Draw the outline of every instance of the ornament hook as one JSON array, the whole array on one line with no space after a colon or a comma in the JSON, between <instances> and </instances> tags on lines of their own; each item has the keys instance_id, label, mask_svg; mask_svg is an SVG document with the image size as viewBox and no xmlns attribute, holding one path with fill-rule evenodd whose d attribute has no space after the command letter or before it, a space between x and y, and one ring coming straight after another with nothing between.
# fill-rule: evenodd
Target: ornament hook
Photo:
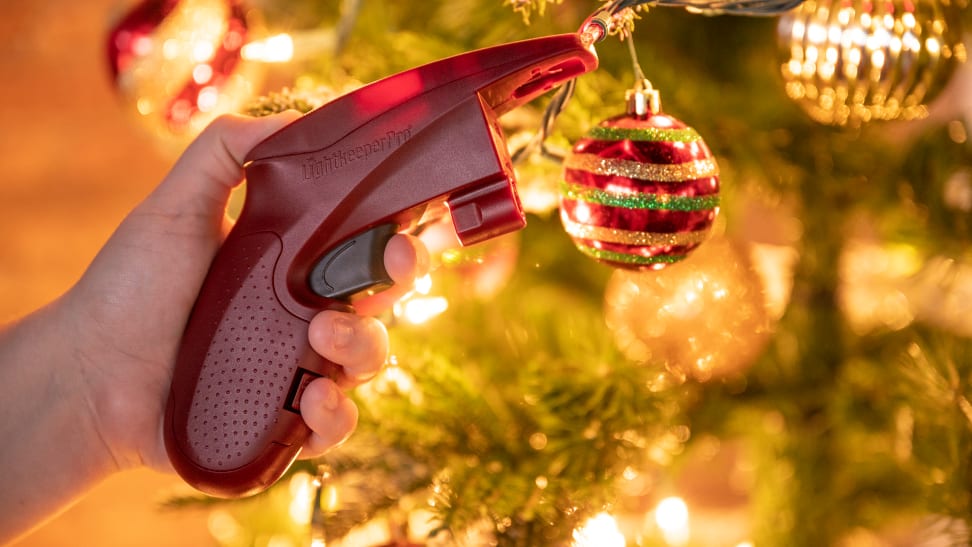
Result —
<instances>
[{"instance_id":1,"label":"ornament hook","mask_svg":"<svg viewBox=\"0 0 972 547\"><path fill-rule=\"evenodd\" d=\"M641 116L660 112L661 108L659 91L655 90L650 82L646 77L638 59L637 52L634 43L633 34L628 34L625 38L629 55L632 62L632 68L635 79L635 87L627 91L625 97L627 104L627 113Z\"/></svg>"}]
</instances>

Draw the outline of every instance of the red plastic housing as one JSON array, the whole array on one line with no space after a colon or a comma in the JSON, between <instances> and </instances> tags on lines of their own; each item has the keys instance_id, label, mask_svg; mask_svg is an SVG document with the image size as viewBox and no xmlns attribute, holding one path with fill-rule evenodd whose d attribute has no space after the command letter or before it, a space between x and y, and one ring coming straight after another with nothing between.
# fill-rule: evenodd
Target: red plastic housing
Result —
<instances>
[{"instance_id":1,"label":"red plastic housing","mask_svg":"<svg viewBox=\"0 0 972 547\"><path fill-rule=\"evenodd\" d=\"M247 157L248 194L241 216L214 260L194 308L179 351L166 414L164 433L169 456L178 473L198 490L221 497L241 497L269 487L286 471L310 433L299 413L300 391L316 376L337 374L337 367L310 350L306 333L309 320L320 310L347 306L344 301L321 297L311 289L307 278L319 258L365 231L388 223L404 228L415 225L429 206L447 203L461 241L467 245L524 227L525 219L517 197L512 166L497 117L564 82L597 67L596 55L573 33L506 44L455 56L391 76L345 95L304 116L257 145Z\"/></svg>"}]
</instances>

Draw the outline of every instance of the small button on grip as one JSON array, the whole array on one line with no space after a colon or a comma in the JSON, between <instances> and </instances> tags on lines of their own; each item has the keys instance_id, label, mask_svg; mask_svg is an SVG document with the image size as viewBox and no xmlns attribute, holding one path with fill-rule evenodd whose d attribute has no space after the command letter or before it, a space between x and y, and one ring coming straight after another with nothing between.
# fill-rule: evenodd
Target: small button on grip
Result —
<instances>
[{"instance_id":1,"label":"small button on grip","mask_svg":"<svg viewBox=\"0 0 972 547\"><path fill-rule=\"evenodd\" d=\"M395 235L397 228L394 224L383 224L362 233L342 243L318 260L312 270L308 281L311 288L315 293L325 298L348 299L368 291L375 291L390 287L393 283L384 266L384 250L391 237Z\"/></svg>"}]
</instances>

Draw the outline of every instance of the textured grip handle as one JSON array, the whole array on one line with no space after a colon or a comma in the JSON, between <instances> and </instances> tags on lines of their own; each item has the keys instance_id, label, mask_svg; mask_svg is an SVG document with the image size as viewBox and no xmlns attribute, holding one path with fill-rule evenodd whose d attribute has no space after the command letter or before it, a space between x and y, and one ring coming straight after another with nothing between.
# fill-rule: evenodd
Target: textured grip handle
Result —
<instances>
[{"instance_id":1,"label":"textured grip handle","mask_svg":"<svg viewBox=\"0 0 972 547\"><path fill-rule=\"evenodd\" d=\"M309 348L306 321L289 313L276 299L272 276L283 245L277 235L267 231L235 237L231 235L215 259L198 298L179 351L166 413L165 438L169 458L180 475L190 484L205 493L223 497L238 497L261 491L277 480L293 461L310 432L297 411L301 389L316 376L335 373L336 368Z\"/></svg>"}]
</instances>

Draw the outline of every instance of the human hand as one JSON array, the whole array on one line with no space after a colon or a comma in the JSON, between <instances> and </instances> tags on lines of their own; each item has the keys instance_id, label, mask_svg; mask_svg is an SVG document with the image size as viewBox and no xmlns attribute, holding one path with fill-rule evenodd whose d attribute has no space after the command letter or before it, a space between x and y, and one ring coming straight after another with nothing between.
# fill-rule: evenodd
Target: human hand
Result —
<instances>
[{"instance_id":1,"label":"human hand","mask_svg":"<svg viewBox=\"0 0 972 547\"><path fill-rule=\"evenodd\" d=\"M79 362L77 385L84 387L92 425L118 469L145 464L157 469L170 469L162 438L162 424L176 353L188 316L213 258L229 227L223 212L232 188L242 180L242 158L258 142L300 115L294 111L264 118L220 117L192 143L160 185L123 222L77 284L63 299ZM330 311L320 313L310 322L308 334L311 347L327 359L344 367L342 377L335 382L321 377L307 386L300 403L303 418L314 433L302 449L302 457L316 456L345 439L357 422L357 409L343 391L375 375L387 356L387 335L382 324L372 317ZM359 313L372 313L407 290L428 264L426 251L414 238L398 235L386 246L385 266L396 287L357 304Z\"/></svg>"}]
</instances>

